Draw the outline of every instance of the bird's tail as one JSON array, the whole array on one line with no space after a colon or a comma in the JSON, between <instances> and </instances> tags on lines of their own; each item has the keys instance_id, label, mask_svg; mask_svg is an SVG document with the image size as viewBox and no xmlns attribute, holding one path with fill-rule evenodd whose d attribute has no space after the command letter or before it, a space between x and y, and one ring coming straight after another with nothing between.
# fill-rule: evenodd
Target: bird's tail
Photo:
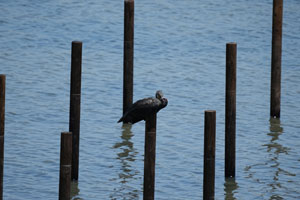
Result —
<instances>
[{"instance_id":1,"label":"bird's tail","mask_svg":"<svg viewBox=\"0 0 300 200\"><path fill-rule=\"evenodd\" d=\"M123 117L121 117L117 123L119 123L123 121Z\"/></svg>"}]
</instances>

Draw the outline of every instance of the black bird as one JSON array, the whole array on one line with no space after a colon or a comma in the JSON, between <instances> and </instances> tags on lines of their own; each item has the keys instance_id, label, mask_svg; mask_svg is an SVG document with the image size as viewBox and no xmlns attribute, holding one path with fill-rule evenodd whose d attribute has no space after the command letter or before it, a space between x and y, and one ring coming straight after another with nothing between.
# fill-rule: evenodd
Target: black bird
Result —
<instances>
[{"instance_id":1,"label":"black bird","mask_svg":"<svg viewBox=\"0 0 300 200\"><path fill-rule=\"evenodd\" d=\"M166 107L168 103L167 99L163 97L163 94L161 90L160 90L156 92L156 97L145 98L137 101L130 107L128 109L120 119L118 123L123 121L125 123L129 123L133 124L142 120L146 120L146 118L152 114L159 112L162 108Z\"/></svg>"}]
</instances>

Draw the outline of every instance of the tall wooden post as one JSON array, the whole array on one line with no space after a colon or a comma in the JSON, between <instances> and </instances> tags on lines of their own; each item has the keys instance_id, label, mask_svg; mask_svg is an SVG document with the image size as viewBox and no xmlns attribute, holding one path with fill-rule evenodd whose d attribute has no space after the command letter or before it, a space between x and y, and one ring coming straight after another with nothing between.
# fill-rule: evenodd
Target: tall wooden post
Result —
<instances>
[{"instance_id":1,"label":"tall wooden post","mask_svg":"<svg viewBox=\"0 0 300 200\"><path fill-rule=\"evenodd\" d=\"M134 0L125 0L124 3L124 50L123 71L123 115L127 110L132 104L133 100L133 77L134 55Z\"/></svg>"},{"instance_id":2,"label":"tall wooden post","mask_svg":"<svg viewBox=\"0 0 300 200\"><path fill-rule=\"evenodd\" d=\"M80 130L80 113L81 91L81 83L82 61L82 42L78 41L73 41L72 44L71 68L71 77L70 100L70 107L69 132L72 132L72 179L74 180L78 180L79 164L79 152Z\"/></svg>"},{"instance_id":3,"label":"tall wooden post","mask_svg":"<svg viewBox=\"0 0 300 200\"><path fill-rule=\"evenodd\" d=\"M72 153L72 133L70 132L64 132L62 133L61 134L61 142L60 161L60 170L59 189L59 200L70 200L71 180L71 173Z\"/></svg>"},{"instance_id":4,"label":"tall wooden post","mask_svg":"<svg viewBox=\"0 0 300 200\"><path fill-rule=\"evenodd\" d=\"M3 198L3 181L4 163L4 135L5 117L5 94L6 76L2 74L0 76L0 200L4 199Z\"/></svg>"},{"instance_id":5,"label":"tall wooden post","mask_svg":"<svg viewBox=\"0 0 300 200\"><path fill-rule=\"evenodd\" d=\"M156 123L157 117L156 119L157 114L153 114L146 120L145 129L145 146L144 167L144 186L143 199L146 200L154 200L155 186L155 170L156 142Z\"/></svg>"},{"instance_id":6,"label":"tall wooden post","mask_svg":"<svg viewBox=\"0 0 300 200\"><path fill-rule=\"evenodd\" d=\"M237 44L235 43L227 43L226 48L226 86L225 119L225 177L235 177L235 159L236 149L235 151L236 143L236 64Z\"/></svg>"},{"instance_id":7,"label":"tall wooden post","mask_svg":"<svg viewBox=\"0 0 300 200\"><path fill-rule=\"evenodd\" d=\"M271 91L270 110L270 114L272 118L280 118L280 109L281 87L281 73L282 41L282 30L283 8L283 0L273 0L273 12L272 33L272 44L271 77Z\"/></svg>"},{"instance_id":8,"label":"tall wooden post","mask_svg":"<svg viewBox=\"0 0 300 200\"><path fill-rule=\"evenodd\" d=\"M215 155L216 133L216 111L212 110L207 110L209 111L205 111L205 117L204 138L204 167L203 188L203 199L205 200L209 200L214 199L215 191L214 193L215 181Z\"/></svg>"}]
</instances>

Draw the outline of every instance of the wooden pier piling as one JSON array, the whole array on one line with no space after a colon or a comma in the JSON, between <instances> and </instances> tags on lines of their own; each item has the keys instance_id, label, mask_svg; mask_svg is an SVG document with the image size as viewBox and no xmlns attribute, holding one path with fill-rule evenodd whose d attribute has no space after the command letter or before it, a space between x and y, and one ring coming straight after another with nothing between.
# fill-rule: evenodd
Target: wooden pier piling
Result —
<instances>
[{"instance_id":1,"label":"wooden pier piling","mask_svg":"<svg viewBox=\"0 0 300 200\"><path fill-rule=\"evenodd\" d=\"M154 200L155 186L155 167L156 147L156 125L157 115L153 114L146 120L145 127L145 145L144 166L144 184L143 199L146 200Z\"/></svg>"},{"instance_id":2,"label":"wooden pier piling","mask_svg":"<svg viewBox=\"0 0 300 200\"><path fill-rule=\"evenodd\" d=\"M205 200L209 200L214 199L215 176L215 155L216 133L216 111L212 110L209 110L205 111L204 141L204 167L203 188L203 199Z\"/></svg>"},{"instance_id":3,"label":"wooden pier piling","mask_svg":"<svg viewBox=\"0 0 300 200\"><path fill-rule=\"evenodd\" d=\"M226 91L225 114L225 177L235 177L235 166L236 162L235 159L236 149L235 151L236 145L236 65L237 43L227 43L226 46Z\"/></svg>"},{"instance_id":4,"label":"wooden pier piling","mask_svg":"<svg viewBox=\"0 0 300 200\"><path fill-rule=\"evenodd\" d=\"M133 100L133 76L134 54L134 0L125 0L124 3L124 45L123 76L123 115L127 110L132 104Z\"/></svg>"},{"instance_id":5,"label":"wooden pier piling","mask_svg":"<svg viewBox=\"0 0 300 200\"><path fill-rule=\"evenodd\" d=\"M81 84L82 62L82 42L78 41L74 41L72 42L71 63L71 75L70 98L70 104L69 127L69 132L72 132L72 180L78 180L79 164L79 152L80 130L80 113L81 91Z\"/></svg>"},{"instance_id":6,"label":"wooden pier piling","mask_svg":"<svg viewBox=\"0 0 300 200\"><path fill-rule=\"evenodd\" d=\"M4 199L3 198L3 181L4 163L4 136L5 118L5 93L6 79L6 75L1 74L0 77L0 200Z\"/></svg>"},{"instance_id":7,"label":"wooden pier piling","mask_svg":"<svg viewBox=\"0 0 300 200\"><path fill-rule=\"evenodd\" d=\"M60 161L60 170L59 189L59 200L68 200L70 199L71 181L71 174L72 166L71 168L72 160L72 133L70 132L62 132L61 135L61 142Z\"/></svg>"},{"instance_id":8,"label":"wooden pier piling","mask_svg":"<svg viewBox=\"0 0 300 200\"><path fill-rule=\"evenodd\" d=\"M280 118L280 109L281 87L281 68L282 46L282 30L283 8L283 0L273 0L273 11L272 32L272 42L271 75L271 89L270 110L270 114L272 118Z\"/></svg>"}]
</instances>

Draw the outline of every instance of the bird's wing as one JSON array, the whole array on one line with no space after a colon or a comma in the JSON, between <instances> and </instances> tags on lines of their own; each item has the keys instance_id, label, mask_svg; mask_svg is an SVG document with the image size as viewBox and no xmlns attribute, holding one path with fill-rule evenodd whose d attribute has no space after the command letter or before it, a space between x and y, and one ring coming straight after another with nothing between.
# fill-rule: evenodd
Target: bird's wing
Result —
<instances>
[{"instance_id":1,"label":"bird's wing","mask_svg":"<svg viewBox=\"0 0 300 200\"><path fill-rule=\"evenodd\" d=\"M144 98L146 99L139 100L132 105L120 120L129 121L132 123L135 123L139 121L144 120L146 116L147 116L153 112L156 112L157 108L158 109L160 101L158 99L154 98Z\"/></svg>"},{"instance_id":2,"label":"bird's wing","mask_svg":"<svg viewBox=\"0 0 300 200\"><path fill-rule=\"evenodd\" d=\"M160 101L158 99L154 98L144 98L146 99L142 99L135 102L131 108L133 109L144 108L153 108L157 106L159 106Z\"/></svg>"}]
</instances>

